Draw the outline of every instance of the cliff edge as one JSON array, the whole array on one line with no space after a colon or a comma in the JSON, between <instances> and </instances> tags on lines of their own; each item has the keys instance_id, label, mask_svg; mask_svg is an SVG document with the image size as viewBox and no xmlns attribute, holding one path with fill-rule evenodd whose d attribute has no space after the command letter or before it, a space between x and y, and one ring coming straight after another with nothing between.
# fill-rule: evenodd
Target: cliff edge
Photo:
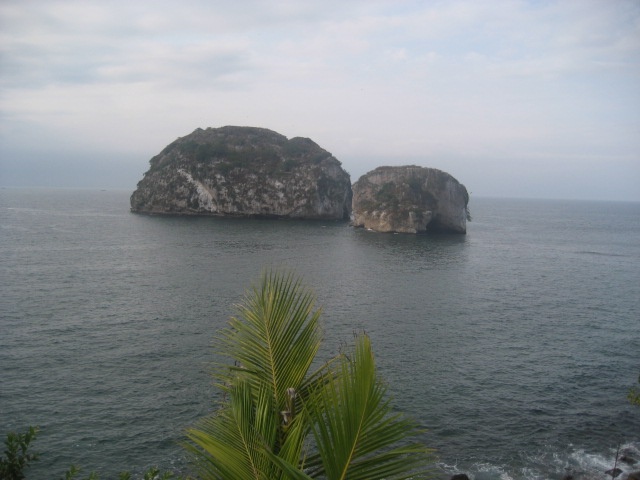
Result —
<instances>
[{"instance_id":1,"label":"cliff edge","mask_svg":"<svg viewBox=\"0 0 640 480\"><path fill-rule=\"evenodd\" d=\"M369 172L361 177L353 186L353 225L381 232L418 233L436 232L466 234L466 222L469 218L468 207L469 197L466 188L448 173L432 168L413 166L396 167L384 166Z\"/></svg>"},{"instance_id":2,"label":"cliff edge","mask_svg":"<svg viewBox=\"0 0 640 480\"><path fill-rule=\"evenodd\" d=\"M308 219L350 219L352 194L349 174L342 169L340 162L310 139L298 137L290 139L270 130L261 128L228 126L220 128L197 129L192 133L175 141L150 160L150 167L130 198L131 211L136 213L241 216L282 217Z\"/></svg>"}]
</instances>

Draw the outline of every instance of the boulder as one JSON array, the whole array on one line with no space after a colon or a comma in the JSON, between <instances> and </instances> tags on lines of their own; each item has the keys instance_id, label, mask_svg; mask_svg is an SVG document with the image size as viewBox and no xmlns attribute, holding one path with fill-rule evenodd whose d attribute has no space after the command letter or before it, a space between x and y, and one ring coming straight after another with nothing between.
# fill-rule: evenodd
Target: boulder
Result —
<instances>
[{"instance_id":1,"label":"boulder","mask_svg":"<svg viewBox=\"0 0 640 480\"><path fill-rule=\"evenodd\" d=\"M192 133L173 142L150 160L150 167L130 198L131 211L136 213L161 214L279 217L309 219L327 219L346 220L350 219L352 194L350 177L335 157L308 138L297 137L290 139L273 131L261 128L228 126L220 128L197 129Z\"/></svg>"},{"instance_id":2,"label":"boulder","mask_svg":"<svg viewBox=\"0 0 640 480\"><path fill-rule=\"evenodd\" d=\"M615 468L605 471L605 474L610 476L613 478L615 478L619 476L622 472L623 471L619 468Z\"/></svg>"},{"instance_id":3,"label":"boulder","mask_svg":"<svg viewBox=\"0 0 640 480\"><path fill-rule=\"evenodd\" d=\"M466 221L470 219L468 208L469 197L466 188L448 173L432 168L413 166L394 167L386 166L377 168L362 176L353 186L353 225L381 232L416 233L436 232L466 234Z\"/></svg>"},{"instance_id":4,"label":"boulder","mask_svg":"<svg viewBox=\"0 0 640 480\"><path fill-rule=\"evenodd\" d=\"M619 461L620 461L627 464L628 465L633 465L637 463L637 459L634 457L636 456L638 452L636 449L630 448L625 448L620 452Z\"/></svg>"},{"instance_id":5,"label":"boulder","mask_svg":"<svg viewBox=\"0 0 640 480\"><path fill-rule=\"evenodd\" d=\"M456 474L451 477L451 480L470 480L468 476L467 475L462 473L463 474Z\"/></svg>"}]
</instances>

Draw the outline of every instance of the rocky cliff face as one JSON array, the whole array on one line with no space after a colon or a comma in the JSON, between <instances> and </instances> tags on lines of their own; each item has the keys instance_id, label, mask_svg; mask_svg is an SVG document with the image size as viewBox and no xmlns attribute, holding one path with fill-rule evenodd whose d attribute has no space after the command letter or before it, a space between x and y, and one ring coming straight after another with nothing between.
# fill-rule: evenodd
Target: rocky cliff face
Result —
<instances>
[{"instance_id":1,"label":"rocky cliff face","mask_svg":"<svg viewBox=\"0 0 640 480\"><path fill-rule=\"evenodd\" d=\"M198 129L172 143L150 161L150 166L131 197L131 210L137 213L284 217L314 219L349 219L351 211L352 192L349 174L343 170L339 161L308 138L297 137L290 139L270 130L250 127L223 127L216 129Z\"/></svg>"},{"instance_id":2,"label":"rocky cliff face","mask_svg":"<svg viewBox=\"0 0 640 480\"><path fill-rule=\"evenodd\" d=\"M429 232L466 233L466 222L468 218L468 194L466 188L450 175L437 169L414 166L379 167L361 177L353 186L353 225L383 232L420 233Z\"/></svg>"}]
</instances>

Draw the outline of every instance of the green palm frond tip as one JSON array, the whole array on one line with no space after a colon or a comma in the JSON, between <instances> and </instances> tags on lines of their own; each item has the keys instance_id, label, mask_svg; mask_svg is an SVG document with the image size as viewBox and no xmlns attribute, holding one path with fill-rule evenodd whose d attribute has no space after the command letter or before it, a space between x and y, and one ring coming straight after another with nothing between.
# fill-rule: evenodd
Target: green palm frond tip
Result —
<instances>
[{"instance_id":1,"label":"green palm frond tip","mask_svg":"<svg viewBox=\"0 0 640 480\"><path fill-rule=\"evenodd\" d=\"M318 369L312 369L321 341L319 326L320 309L315 307L315 296L294 274L272 271L264 273L259 283L246 296L226 329L219 334L216 345L232 366L219 366L213 374L227 394L217 411L187 431L187 449L192 455L198 473L202 479L254 479L259 480L298 479L420 479L429 474L434 460L432 451L414 439L421 431L416 423L393 410L386 387L377 374L370 338L365 334L357 335L352 353L332 357Z\"/></svg>"}]
</instances>

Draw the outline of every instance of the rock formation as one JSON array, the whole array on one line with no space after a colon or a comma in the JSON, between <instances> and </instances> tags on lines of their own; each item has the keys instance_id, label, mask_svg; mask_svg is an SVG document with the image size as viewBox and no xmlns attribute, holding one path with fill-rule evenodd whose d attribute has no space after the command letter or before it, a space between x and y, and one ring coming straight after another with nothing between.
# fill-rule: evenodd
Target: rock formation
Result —
<instances>
[{"instance_id":1,"label":"rock formation","mask_svg":"<svg viewBox=\"0 0 640 480\"><path fill-rule=\"evenodd\" d=\"M466 188L450 175L437 169L412 166L391 167L387 166L377 168L361 177L353 186L353 225L381 232L420 233L429 232L466 233L466 222L469 217L467 205L469 198Z\"/></svg>"},{"instance_id":2,"label":"rock formation","mask_svg":"<svg viewBox=\"0 0 640 480\"><path fill-rule=\"evenodd\" d=\"M139 213L281 217L312 219L350 219L352 192L349 174L342 169L341 163L328 152L309 139L297 137L289 140L284 136L272 131L260 128L227 126L220 128L197 129L191 134L176 140L150 160L150 167L131 196L131 211Z\"/></svg>"}]
</instances>

